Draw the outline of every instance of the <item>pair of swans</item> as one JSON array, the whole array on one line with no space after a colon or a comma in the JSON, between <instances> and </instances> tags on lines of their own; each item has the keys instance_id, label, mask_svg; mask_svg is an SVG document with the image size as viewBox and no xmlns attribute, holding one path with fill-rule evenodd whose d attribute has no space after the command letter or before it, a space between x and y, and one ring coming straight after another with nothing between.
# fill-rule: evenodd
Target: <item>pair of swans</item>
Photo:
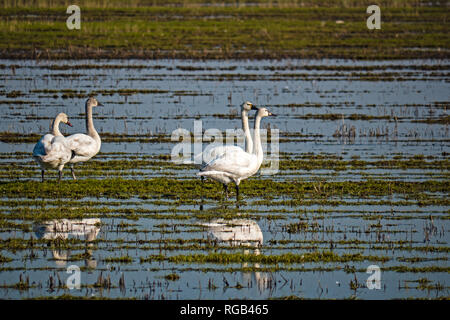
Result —
<instances>
[{"instance_id":1,"label":"pair of swans","mask_svg":"<svg viewBox=\"0 0 450 320\"><path fill-rule=\"evenodd\" d=\"M252 110L259 110L251 102L247 101L241 105L241 112L242 126L245 136L245 151L252 154L253 148L253 142L250 131L249 127L248 118L248 113ZM218 146L200 153L194 157L195 163L201 163L200 168L223 153L227 150L237 149L241 149L240 147L232 145L227 146Z\"/></svg>"},{"instance_id":2,"label":"pair of swans","mask_svg":"<svg viewBox=\"0 0 450 320\"><path fill-rule=\"evenodd\" d=\"M58 125L62 122L70 126L72 126L68 119L67 115L63 113L58 114L53 123L52 129L52 133L47 134L42 137L35 146L33 152L33 157L41 168L41 173L42 181L44 181L45 169L57 169L59 173L58 178L60 181L62 177L62 170L68 162L71 166L71 172L74 180L76 180L74 169L74 164L80 162L84 162L95 156L99 152L101 145L101 139L95 128L93 123L92 112L93 107L102 106L94 97L90 97L86 102L85 106L86 116L86 124L87 134L80 133L65 137L61 133Z\"/></svg>"},{"instance_id":3,"label":"pair of swans","mask_svg":"<svg viewBox=\"0 0 450 320\"><path fill-rule=\"evenodd\" d=\"M262 117L273 116L277 116L265 108L256 108L249 102L242 104L242 115L243 127L246 137L246 151L237 146L227 146L217 147L211 150L211 154L217 155L207 163L203 164L200 171L197 175L203 178L206 177L222 183L227 197L229 183L234 182L236 189L236 200L239 201L239 185L241 181L257 173L263 161L263 151L260 134L260 125ZM252 140L248 125L248 114L249 108L258 110L256 114L254 128L254 139Z\"/></svg>"}]
</instances>

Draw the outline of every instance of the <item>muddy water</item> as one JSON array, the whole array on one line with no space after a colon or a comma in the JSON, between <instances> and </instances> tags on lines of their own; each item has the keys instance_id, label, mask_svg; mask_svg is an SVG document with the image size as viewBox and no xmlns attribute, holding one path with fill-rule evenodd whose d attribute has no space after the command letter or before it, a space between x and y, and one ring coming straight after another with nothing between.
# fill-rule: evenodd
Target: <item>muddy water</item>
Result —
<instances>
[{"instance_id":1,"label":"muddy water","mask_svg":"<svg viewBox=\"0 0 450 320\"><path fill-rule=\"evenodd\" d=\"M230 201L225 208L217 201L207 200L200 211L200 199L185 203L171 200L132 198L128 199L93 197L46 200L1 197L0 297L8 299L59 296L65 294L88 297L179 299L277 298L291 296L310 298L341 298L356 297L366 299L448 297L448 191L412 196L398 194L356 198L348 196L329 197L337 203L307 201L303 204L286 205L289 196L268 200L248 196L238 212ZM167 159L136 167L121 168L120 161L149 159L153 156L169 155L176 142L169 142L172 131L178 128L194 131L194 120L202 120L202 129L216 128L223 131L240 127L239 104L246 99L268 108L279 117L264 120L263 124L279 131L281 161L334 159L345 167L281 167L277 175L252 178L287 182L317 181L318 185L328 181L366 181L372 179L391 181L449 181L448 154L449 150L448 109L450 98L448 61L402 61L358 62L334 60L245 61L86 61L2 61L0 72L0 124L2 133L0 178L2 182L39 180L39 171L30 156L34 143L9 138L46 133L52 118L59 112L67 113L74 127L60 127L65 134L84 132L84 100L92 92L105 106L94 110L95 125L100 134L114 136L115 140L104 140L100 154L91 162L106 167L100 171L88 164L80 166L80 178L108 179L115 177L138 179L161 177L180 179L194 179L196 170L191 166L175 166ZM67 201L71 207L93 209L81 219L46 219L41 213L61 206L61 201ZM66 289L67 268L72 265L80 267L81 289ZM381 289L368 289L366 282L370 275L366 270L371 265L380 266ZM36 214L36 219L20 219L20 212ZM352 159L365 162L365 167L351 166ZM410 159L425 159L422 165L411 165ZM154 141L144 140L156 136L167 138ZM393 160L391 164L380 164L379 160ZM124 212L139 212L128 217ZM297 257L289 262L289 253Z\"/></svg>"}]
</instances>

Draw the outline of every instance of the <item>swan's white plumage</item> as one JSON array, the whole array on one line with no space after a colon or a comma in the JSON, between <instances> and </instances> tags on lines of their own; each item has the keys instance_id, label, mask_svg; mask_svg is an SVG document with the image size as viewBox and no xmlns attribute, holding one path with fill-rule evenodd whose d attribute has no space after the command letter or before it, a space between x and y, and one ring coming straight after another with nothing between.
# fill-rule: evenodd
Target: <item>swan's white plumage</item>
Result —
<instances>
[{"instance_id":1,"label":"swan's white plumage","mask_svg":"<svg viewBox=\"0 0 450 320\"><path fill-rule=\"evenodd\" d=\"M83 162L87 161L96 155L100 151L101 145L101 139L93 124L92 108L98 106L103 106L94 97L90 97L85 104L86 126L87 134L79 133L66 137L68 146L72 149L73 155L70 161L72 174L74 180L76 180L74 169L74 164L79 162Z\"/></svg>"},{"instance_id":2,"label":"swan's white plumage","mask_svg":"<svg viewBox=\"0 0 450 320\"><path fill-rule=\"evenodd\" d=\"M217 157L201 168L199 173L196 174L199 176L207 177L222 183L226 186L229 182L234 182L236 186L236 194L238 199L239 187L241 180L245 179L255 174L259 169L263 160L263 152L260 134L260 122L263 117L274 115L265 108L260 108L256 114L254 134L254 141L255 145L252 153L247 152L240 148L227 151Z\"/></svg>"},{"instance_id":3,"label":"swan's white plumage","mask_svg":"<svg viewBox=\"0 0 450 320\"><path fill-rule=\"evenodd\" d=\"M238 146L232 145L222 145L207 149L202 152L194 156L194 164L201 164L200 167L203 167L207 164L227 151L232 151L242 150L242 148ZM253 149L253 142L249 128L248 119L248 112L252 110L256 110L252 103L247 101L241 105L241 113L242 125L245 136L245 148L248 153L252 153Z\"/></svg>"},{"instance_id":4,"label":"swan's white plumage","mask_svg":"<svg viewBox=\"0 0 450 320\"><path fill-rule=\"evenodd\" d=\"M238 146L232 145L228 145L224 146L219 146L209 149L211 150L206 150L198 154L194 157L194 163L198 164L201 163L201 167L203 167L210 162L221 155L228 151L231 152L235 151L239 149L242 150L242 148Z\"/></svg>"},{"instance_id":5,"label":"swan's white plumage","mask_svg":"<svg viewBox=\"0 0 450 320\"><path fill-rule=\"evenodd\" d=\"M52 134L46 134L35 144L33 151L33 157L43 171L53 168L61 171L66 163L69 162L72 156L72 152L68 146L64 137L59 130L59 123L63 121L71 126L66 114L60 112L54 120Z\"/></svg>"},{"instance_id":6,"label":"swan's white plumage","mask_svg":"<svg viewBox=\"0 0 450 320\"><path fill-rule=\"evenodd\" d=\"M64 137L55 137L50 134L46 134L35 146L33 152L33 156L37 162L40 166L42 170L49 169L57 169L61 171L64 165L70 161L72 154L70 148L66 145Z\"/></svg>"},{"instance_id":7,"label":"swan's white plumage","mask_svg":"<svg viewBox=\"0 0 450 320\"><path fill-rule=\"evenodd\" d=\"M211 178L225 184L232 182L239 184L240 180L248 178L257 172L259 168L258 161L258 157L254 154L250 154L244 151L242 148L237 147L235 148L230 148L201 168L201 172L197 175Z\"/></svg>"},{"instance_id":8,"label":"swan's white plumage","mask_svg":"<svg viewBox=\"0 0 450 320\"><path fill-rule=\"evenodd\" d=\"M43 164L47 167L55 168L59 168L63 166L70 161L72 155L72 151L67 145L64 137L58 136L52 139L50 143L45 149L45 154L38 156Z\"/></svg>"},{"instance_id":9,"label":"swan's white plumage","mask_svg":"<svg viewBox=\"0 0 450 320\"><path fill-rule=\"evenodd\" d=\"M54 135L52 134L45 134L36 144L33 150L33 156L35 157L39 157L47 154L47 150L51 149L51 142L54 137Z\"/></svg>"},{"instance_id":10,"label":"swan's white plumage","mask_svg":"<svg viewBox=\"0 0 450 320\"><path fill-rule=\"evenodd\" d=\"M74 157L70 161L70 163L84 162L88 160L94 156L100 151L101 143L100 143L90 136L85 134L78 133L70 136L66 137L68 147L74 152Z\"/></svg>"}]
</instances>

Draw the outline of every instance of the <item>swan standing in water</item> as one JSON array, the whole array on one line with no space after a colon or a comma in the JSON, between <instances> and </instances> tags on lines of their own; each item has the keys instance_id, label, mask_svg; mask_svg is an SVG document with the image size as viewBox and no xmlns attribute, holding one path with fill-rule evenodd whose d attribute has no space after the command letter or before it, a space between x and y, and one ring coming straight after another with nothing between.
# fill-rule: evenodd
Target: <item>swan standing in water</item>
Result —
<instances>
[{"instance_id":1,"label":"swan standing in water","mask_svg":"<svg viewBox=\"0 0 450 320\"><path fill-rule=\"evenodd\" d=\"M253 142L250 131L249 127L248 118L248 113L252 110L259 110L251 102L247 101L241 105L241 112L242 126L245 136L245 148L246 152L251 153L253 152ZM228 150L241 149L240 147L233 145L227 145L223 146L219 146L215 147L208 151L201 152L194 157L195 163L201 163L200 167L205 166L209 162L214 159ZM202 179L203 182L203 176Z\"/></svg>"},{"instance_id":2,"label":"swan standing in water","mask_svg":"<svg viewBox=\"0 0 450 320\"><path fill-rule=\"evenodd\" d=\"M72 124L69 122L68 117L65 113L59 113L53 121L52 129L52 133L46 134L38 141L33 150L33 157L38 164L40 165L41 169L42 183L44 180L45 169L58 169L59 173L59 180L61 180L63 167L68 162L69 162L72 156L72 152L68 146L64 137L59 129L60 121L72 127Z\"/></svg>"},{"instance_id":3,"label":"swan standing in water","mask_svg":"<svg viewBox=\"0 0 450 320\"><path fill-rule=\"evenodd\" d=\"M79 162L83 162L87 161L96 155L99 151L101 147L101 141L100 137L95 128L93 123L92 108L103 105L97 101L94 97L90 97L86 102L85 106L86 120L86 126L87 134L82 134L80 133L69 136L66 139L68 145L73 152L73 156L69 163L71 164L71 172L74 180L76 180L74 169L74 164Z\"/></svg>"},{"instance_id":4,"label":"swan standing in water","mask_svg":"<svg viewBox=\"0 0 450 320\"><path fill-rule=\"evenodd\" d=\"M260 134L260 122L263 117L272 116L277 116L270 112L265 108L259 108L256 117L254 127L254 149L252 153L247 152L238 147L226 151L201 168L200 172L196 175L213 179L223 184L227 196L228 189L227 185L231 182L234 182L236 187L236 200L239 201L239 185L241 181L255 174L259 169L263 160L263 152Z\"/></svg>"}]
</instances>

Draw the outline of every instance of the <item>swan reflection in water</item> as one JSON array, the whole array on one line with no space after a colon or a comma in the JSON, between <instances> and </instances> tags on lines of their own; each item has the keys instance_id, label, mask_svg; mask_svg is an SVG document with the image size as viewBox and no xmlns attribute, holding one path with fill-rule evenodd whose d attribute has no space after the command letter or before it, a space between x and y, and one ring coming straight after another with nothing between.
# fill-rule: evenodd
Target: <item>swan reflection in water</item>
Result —
<instances>
[{"instance_id":1,"label":"swan reflection in water","mask_svg":"<svg viewBox=\"0 0 450 320\"><path fill-rule=\"evenodd\" d=\"M244 254L249 254L260 255L260 250L258 249L262 246L263 240L263 234L257 222L249 219L233 219L229 220L221 219L215 219L208 223L202 224L207 227L207 237L219 245L229 245L233 247L245 247ZM257 284L258 289L260 293L270 288L272 288L273 280L271 273L254 271L256 272L242 272L242 277L243 285L251 286L254 279ZM256 270L260 268L259 263L254 263L253 268ZM250 268L249 263L245 262L242 266L244 268Z\"/></svg>"},{"instance_id":2,"label":"swan reflection in water","mask_svg":"<svg viewBox=\"0 0 450 320\"><path fill-rule=\"evenodd\" d=\"M92 244L87 244L92 241L95 240L100 230L100 219L96 218L89 218L87 219L77 219L73 220L65 219L58 219L41 222L34 225L33 230L38 239L55 240L64 240L69 238L69 236L84 240L86 241L85 260L85 265L90 268L97 268L97 261L93 258L91 248ZM52 253L57 265L61 266L65 266L70 257L70 250L65 250L54 248Z\"/></svg>"}]
</instances>

